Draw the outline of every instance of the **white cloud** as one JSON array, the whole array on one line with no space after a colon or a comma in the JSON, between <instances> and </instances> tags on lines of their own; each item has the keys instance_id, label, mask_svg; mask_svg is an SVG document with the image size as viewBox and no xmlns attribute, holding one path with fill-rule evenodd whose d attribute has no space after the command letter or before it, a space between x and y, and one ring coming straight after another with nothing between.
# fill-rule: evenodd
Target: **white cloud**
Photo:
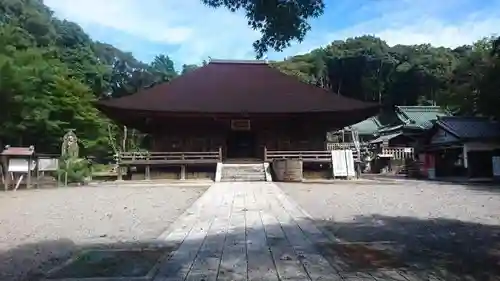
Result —
<instances>
[{"instance_id":1,"label":"white cloud","mask_svg":"<svg viewBox=\"0 0 500 281\"><path fill-rule=\"evenodd\" d=\"M390 45L401 44L417 44L430 43L435 46L451 47L455 47L471 43L478 40L491 35L497 32L500 25L500 18L490 18L483 20L473 20L465 21L455 25L442 23L434 19L427 19L417 26L413 25L408 25L398 29L388 29L382 30L376 34L386 40Z\"/></svg>"},{"instance_id":2,"label":"white cloud","mask_svg":"<svg viewBox=\"0 0 500 281\"><path fill-rule=\"evenodd\" d=\"M109 28L129 34L147 41L178 47L176 52L168 55L176 57L182 57L184 63L199 63L201 59L205 59L209 56L224 58L236 58L247 57L252 54L252 43L260 37L259 33L247 27L247 21L243 15L231 12L224 9L213 9L202 4L200 0L144 0L140 1L136 0L45 0L45 4L54 10L57 16L77 22L86 30L92 27L99 28Z\"/></svg>"},{"instance_id":3,"label":"white cloud","mask_svg":"<svg viewBox=\"0 0 500 281\"><path fill-rule=\"evenodd\" d=\"M140 39L133 42L121 42L119 47L130 45L137 46L143 43L153 43L164 45L169 55L179 62L186 63L198 63L207 57L231 59L246 59L255 57L251 43L260 37L259 33L249 28L245 16L240 13L232 13L225 9L212 9L202 4L199 0L44 0L46 4L54 10L57 16L77 22L86 30L107 29L106 35L113 36L112 30L124 32ZM296 43L282 53L271 52L270 58L278 58L308 52L317 47L328 44L334 40L369 34L381 37L391 45L400 44L413 44L430 43L437 46L453 47L469 43L497 32L500 25L500 0L490 0L489 9L472 9L476 7L487 6L473 0L383 0L360 2L365 4L350 11L341 11L342 6L349 7L350 0L335 0L338 5L330 8L331 16L335 17L342 16L357 20L352 26L336 29L336 24L326 25L324 20L314 24L305 41L300 44ZM144 48L143 52L148 54L152 51ZM326 14L323 19L329 19Z\"/></svg>"},{"instance_id":4,"label":"white cloud","mask_svg":"<svg viewBox=\"0 0 500 281\"><path fill-rule=\"evenodd\" d=\"M429 43L435 46L454 47L469 44L482 38L496 34L500 25L500 0L486 10L462 11L468 7L459 5L472 2L461 0L449 1L405 0L392 7L387 6L388 2L384 1L380 6L371 6L371 11L384 9L379 16L355 25L346 29L328 33L324 38L324 45L336 39L341 39L368 34L383 38L389 45L404 44L422 44ZM452 21L448 18L461 11L465 16L457 16Z\"/></svg>"},{"instance_id":5,"label":"white cloud","mask_svg":"<svg viewBox=\"0 0 500 281\"><path fill-rule=\"evenodd\" d=\"M148 40L170 44L173 44L185 42L192 34L192 29L188 27L180 25L173 21L152 17L147 15L147 10L143 9L141 1L129 0L107 0L105 5L101 0L45 0L45 3L55 11L57 15L76 22L85 27L96 25L126 32L143 38ZM166 18L170 18L175 10L171 9L165 13Z\"/></svg>"}]
</instances>

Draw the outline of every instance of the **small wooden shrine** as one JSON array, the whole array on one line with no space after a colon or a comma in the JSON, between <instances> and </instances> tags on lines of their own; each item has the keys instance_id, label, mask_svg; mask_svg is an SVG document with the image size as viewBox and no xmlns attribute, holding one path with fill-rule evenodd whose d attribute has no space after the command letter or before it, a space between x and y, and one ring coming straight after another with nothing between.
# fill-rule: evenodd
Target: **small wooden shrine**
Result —
<instances>
[{"instance_id":1,"label":"small wooden shrine","mask_svg":"<svg viewBox=\"0 0 500 281\"><path fill-rule=\"evenodd\" d=\"M12 147L7 145L1 153L2 159L2 173L4 188L6 190L10 189L12 184L13 190L17 190L22 182L25 184L27 188L30 188L32 184L32 179L35 174L36 163L34 158L35 152L34 146L26 147Z\"/></svg>"}]
</instances>

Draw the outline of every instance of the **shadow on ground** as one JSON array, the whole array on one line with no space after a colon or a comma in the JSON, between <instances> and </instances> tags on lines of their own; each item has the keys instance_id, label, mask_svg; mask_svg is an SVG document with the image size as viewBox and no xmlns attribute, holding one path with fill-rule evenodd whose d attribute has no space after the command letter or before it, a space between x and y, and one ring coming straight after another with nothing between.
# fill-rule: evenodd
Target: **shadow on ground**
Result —
<instances>
[{"instance_id":1,"label":"shadow on ground","mask_svg":"<svg viewBox=\"0 0 500 281\"><path fill-rule=\"evenodd\" d=\"M308 252L320 251L335 269L345 276L369 274L369 279L361 280L476 280L481 281L500 280L500 226L485 225L438 218L429 220L425 220L409 217L391 217L374 215L369 217L359 217L350 222L314 221L315 225L319 227L331 241L321 241L314 239L305 231L305 235L314 241L313 248L300 248L301 254L281 257L287 263L303 262ZM44 272L62 263L81 250L97 248L124 249L153 246L164 250L167 255L173 248L156 241L147 241L136 243L77 245L70 240L62 239L54 241L44 241L39 243L23 245L0 254L0 264L3 264L0 280L37 280L44 276ZM222 241L241 241L241 237L245 237L243 230L236 229ZM268 237L268 244L284 245L288 242L281 237ZM296 225L292 226L282 225L281 228L288 239L289 233L296 233ZM206 240L190 240L191 245L185 248L197 249ZM376 278L376 272L398 272L398 277L388 275ZM217 255L201 255L207 264L217 259ZM242 252L231 252L232 259L242 258ZM251 264L264 263L266 259L255 259ZM220 268L226 274L231 274L232 268ZM180 253L187 257L192 253ZM269 253L267 249L262 248L262 252ZM40 260L39 256L47 257ZM246 243L253 243L247 239Z\"/></svg>"},{"instance_id":2,"label":"shadow on ground","mask_svg":"<svg viewBox=\"0 0 500 281\"><path fill-rule=\"evenodd\" d=\"M352 222L334 223L326 221L316 222L319 227L325 229L341 242L322 246L328 256L338 255L340 260L344 261L344 270L366 270L383 268L419 272L424 281L431 277L444 280L500 280L500 226L478 224L440 218L427 220L410 217L391 217L374 215L370 217L358 217Z\"/></svg>"}]
</instances>

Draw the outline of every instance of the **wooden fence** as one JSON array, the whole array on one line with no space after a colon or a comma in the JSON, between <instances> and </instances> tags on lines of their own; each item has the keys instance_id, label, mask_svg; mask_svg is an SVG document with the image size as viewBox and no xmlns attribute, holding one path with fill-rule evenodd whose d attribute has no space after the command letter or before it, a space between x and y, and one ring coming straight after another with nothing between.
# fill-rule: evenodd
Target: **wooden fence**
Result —
<instances>
[{"instance_id":1,"label":"wooden fence","mask_svg":"<svg viewBox=\"0 0 500 281\"><path fill-rule=\"evenodd\" d=\"M332 162L332 156L331 151L285 151L269 150L265 149L265 162L268 162L279 159L299 159L305 162Z\"/></svg>"},{"instance_id":2,"label":"wooden fence","mask_svg":"<svg viewBox=\"0 0 500 281\"><path fill-rule=\"evenodd\" d=\"M177 164L181 166L181 178L185 178L186 166L188 164L215 164L222 161L222 150L220 147L218 151L198 152L122 152L115 156L118 165L117 172L117 176L118 180L122 180L123 174L122 167L131 166L145 166L145 178L150 180L150 170L151 166L160 165L173 165Z\"/></svg>"},{"instance_id":3,"label":"wooden fence","mask_svg":"<svg viewBox=\"0 0 500 281\"><path fill-rule=\"evenodd\" d=\"M345 150L347 149L356 150L355 144L353 143L326 143L326 150L330 151L335 150Z\"/></svg>"},{"instance_id":4,"label":"wooden fence","mask_svg":"<svg viewBox=\"0 0 500 281\"><path fill-rule=\"evenodd\" d=\"M117 162L120 166L141 165L170 164L182 164L205 163L216 163L222 161L222 152L220 148L218 151L198 152L122 152L117 155Z\"/></svg>"},{"instance_id":5,"label":"wooden fence","mask_svg":"<svg viewBox=\"0 0 500 281\"><path fill-rule=\"evenodd\" d=\"M414 157L414 148L412 147L386 147L382 148L382 154L387 155L392 155L393 160L394 159L413 159Z\"/></svg>"}]
</instances>

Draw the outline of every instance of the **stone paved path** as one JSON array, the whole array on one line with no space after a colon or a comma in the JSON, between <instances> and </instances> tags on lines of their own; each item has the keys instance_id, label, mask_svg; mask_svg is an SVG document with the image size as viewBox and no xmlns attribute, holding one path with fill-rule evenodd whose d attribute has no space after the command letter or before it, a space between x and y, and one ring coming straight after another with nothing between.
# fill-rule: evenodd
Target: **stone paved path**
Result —
<instances>
[{"instance_id":1,"label":"stone paved path","mask_svg":"<svg viewBox=\"0 0 500 281\"><path fill-rule=\"evenodd\" d=\"M274 183L258 182L254 183L217 183L211 186L160 238L168 243L176 244L177 250L167 259L160 264L160 268L154 280L206 280L326 280L413 280L394 270L375 273L342 272L341 261L332 255L322 255L319 245L335 244L335 238L321 232L309 218L305 211L301 208L278 187Z\"/></svg>"}]
</instances>

